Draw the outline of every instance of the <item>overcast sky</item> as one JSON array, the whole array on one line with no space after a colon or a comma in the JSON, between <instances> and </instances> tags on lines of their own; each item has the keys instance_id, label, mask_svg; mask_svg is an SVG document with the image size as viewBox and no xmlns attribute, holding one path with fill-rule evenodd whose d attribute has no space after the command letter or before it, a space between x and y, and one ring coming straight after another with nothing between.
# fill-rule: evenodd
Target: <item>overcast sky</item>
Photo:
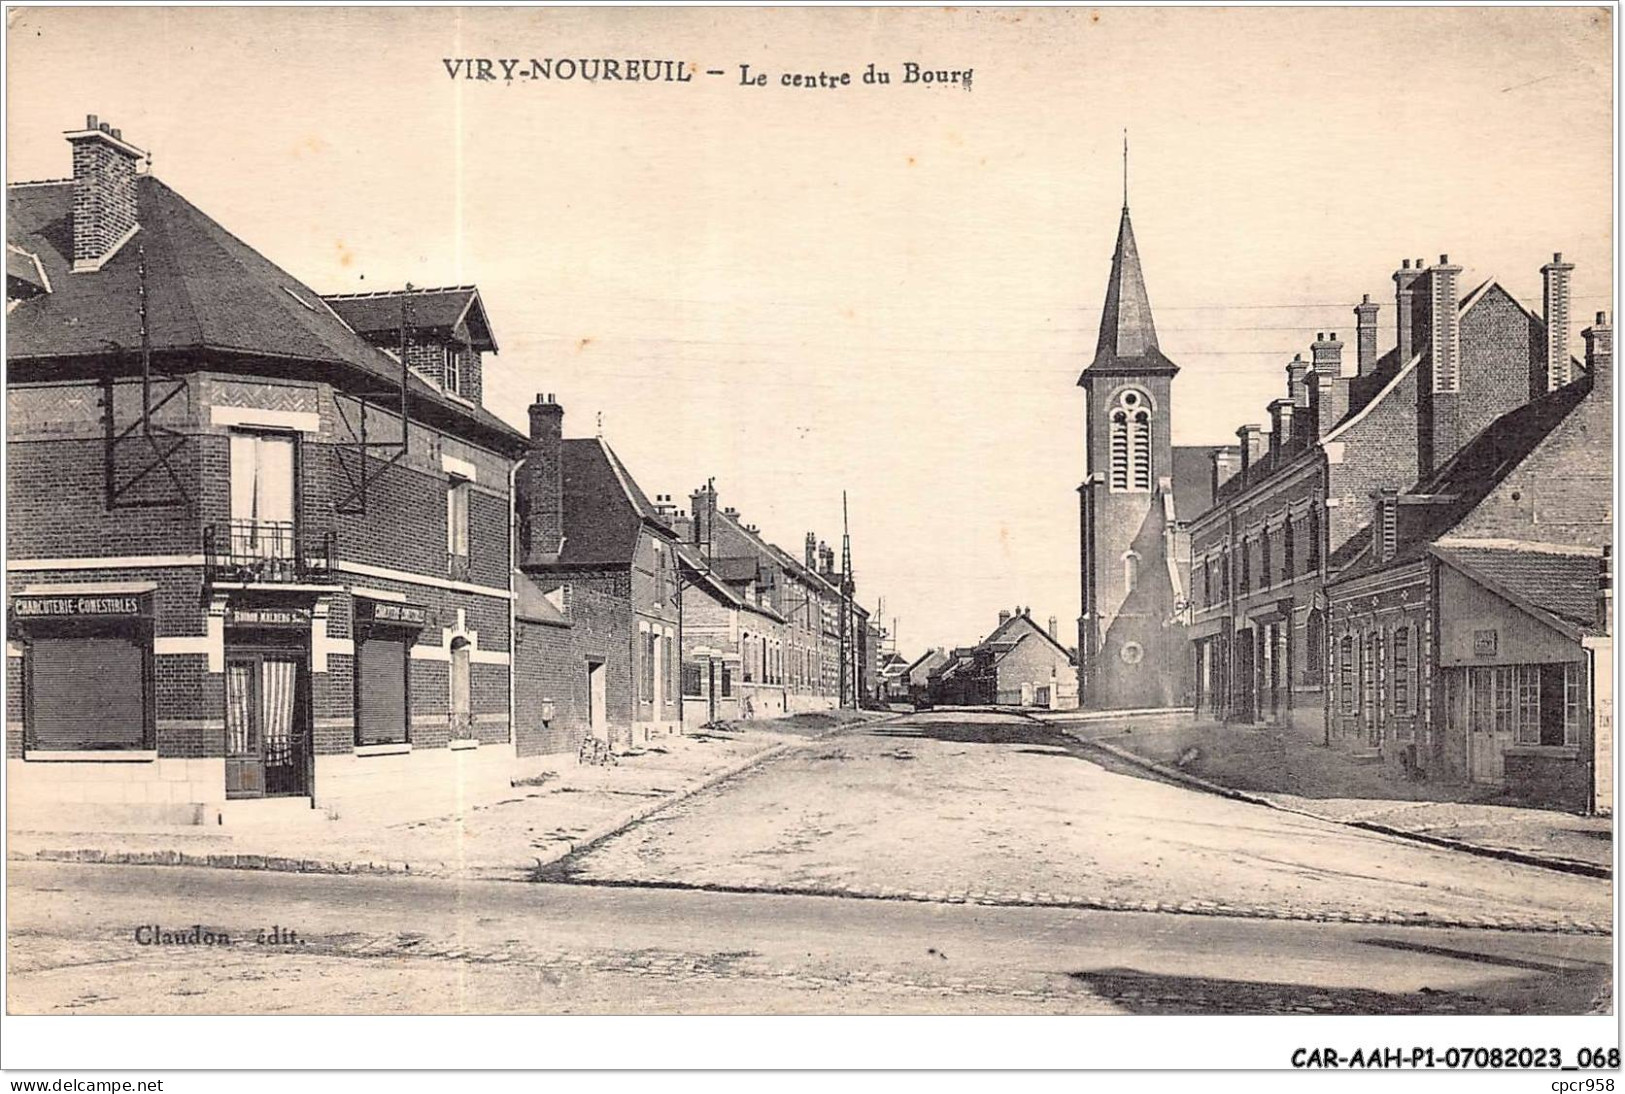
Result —
<instances>
[{"instance_id":1,"label":"overcast sky","mask_svg":"<svg viewBox=\"0 0 1625 1094\"><path fill-rule=\"evenodd\" d=\"M1059 616L1070 641L1079 605L1077 492L1084 458L1078 373L1092 356L1121 198L1121 130L1131 130L1130 205L1163 350L1182 367L1172 395L1175 443L1224 443L1281 391L1285 362L1323 329L1349 334L1361 292L1382 303L1383 347L1392 343L1392 272L1403 256L1461 263L1464 291L1491 274L1538 308L1541 266L1556 250L1575 263L1575 338L1612 286L1610 25L1606 10L882 10L11 10L7 179L62 177L71 169L64 133L95 112L153 155L152 171L236 234L320 292L473 282L482 290L502 352L486 364L487 405L519 427L535 392L557 393L569 436L603 431L647 492L685 496L713 475L722 500L795 553L808 529L838 544L842 488L848 490L859 597L899 620L902 651L978 640L1007 605ZM449 78L442 58L648 57L682 60L702 72L691 83L473 82ZM974 72L971 91L900 83L906 62ZM781 73L852 72L853 86L825 91L781 87ZM770 75L768 87L739 87L739 64ZM861 84L868 62L894 74L885 88Z\"/></svg>"}]
</instances>

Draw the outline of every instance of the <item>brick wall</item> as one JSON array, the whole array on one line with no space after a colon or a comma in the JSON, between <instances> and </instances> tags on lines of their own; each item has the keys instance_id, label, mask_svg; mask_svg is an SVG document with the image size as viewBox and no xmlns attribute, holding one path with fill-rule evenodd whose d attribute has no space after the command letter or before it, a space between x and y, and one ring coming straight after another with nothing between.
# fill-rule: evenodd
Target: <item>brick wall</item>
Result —
<instances>
[{"instance_id":1,"label":"brick wall","mask_svg":"<svg viewBox=\"0 0 1625 1094\"><path fill-rule=\"evenodd\" d=\"M1417 429L1417 386L1422 376L1420 369L1409 372L1383 400L1371 406L1363 418L1338 437L1343 446L1339 461L1328 460L1327 517L1327 554L1334 553L1371 521L1374 512L1372 494L1384 488L1406 490L1415 485L1418 474L1416 439Z\"/></svg>"},{"instance_id":2,"label":"brick wall","mask_svg":"<svg viewBox=\"0 0 1625 1094\"><path fill-rule=\"evenodd\" d=\"M1543 375L1543 328L1497 283L1460 318L1460 389L1453 393L1423 392L1424 424L1431 405L1433 470L1439 468L1497 417L1523 404L1540 391Z\"/></svg>"},{"instance_id":3,"label":"brick wall","mask_svg":"<svg viewBox=\"0 0 1625 1094\"><path fill-rule=\"evenodd\" d=\"M519 756L532 756L573 751L588 729L585 705L578 706L576 700L576 676L585 677L585 662L575 656L572 628L519 621L515 665L515 738ZM545 721L543 716L545 703L552 703L553 719Z\"/></svg>"}]
</instances>

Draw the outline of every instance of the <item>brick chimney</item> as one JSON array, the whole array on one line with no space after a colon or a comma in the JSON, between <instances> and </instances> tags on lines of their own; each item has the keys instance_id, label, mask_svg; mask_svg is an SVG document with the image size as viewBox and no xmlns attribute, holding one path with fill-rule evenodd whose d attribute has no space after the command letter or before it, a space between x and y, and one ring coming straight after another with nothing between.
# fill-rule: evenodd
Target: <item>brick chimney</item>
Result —
<instances>
[{"instance_id":1,"label":"brick chimney","mask_svg":"<svg viewBox=\"0 0 1625 1094\"><path fill-rule=\"evenodd\" d=\"M708 482L706 485L693 491L691 497L692 531L692 543L704 547L708 553L712 544L717 506L717 495L714 485Z\"/></svg>"},{"instance_id":2,"label":"brick chimney","mask_svg":"<svg viewBox=\"0 0 1625 1094\"><path fill-rule=\"evenodd\" d=\"M1272 426L1270 446L1272 451L1282 456L1294 448L1294 403L1289 399L1276 399L1269 404Z\"/></svg>"},{"instance_id":3,"label":"brick chimney","mask_svg":"<svg viewBox=\"0 0 1625 1094\"><path fill-rule=\"evenodd\" d=\"M1002 627L1009 623L1012 618L1012 612L1007 609L1003 609L998 612L998 626Z\"/></svg>"},{"instance_id":4,"label":"brick chimney","mask_svg":"<svg viewBox=\"0 0 1625 1094\"><path fill-rule=\"evenodd\" d=\"M1378 357L1377 346L1377 329L1378 305L1371 301L1369 294L1363 294L1362 302L1354 307L1357 324L1357 375L1362 376L1370 375L1375 369Z\"/></svg>"},{"instance_id":5,"label":"brick chimney","mask_svg":"<svg viewBox=\"0 0 1625 1094\"><path fill-rule=\"evenodd\" d=\"M1240 474L1244 480L1251 468L1259 463L1264 453L1264 443L1261 426L1256 424L1242 425L1236 432L1240 443Z\"/></svg>"},{"instance_id":6,"label":"brick chimney","mask_svg":"<svg viewBox=\"0 0 1625 1094\"><path fill-rule=\"evenodd\" d=\"M1349 404L1349 383L1347 379L1337 375L1316 372L1310 376L1310 390L1311 416L1318 438L1325 438L1347 413Z\"/></svg>"},{"instance_id":7,"label":"brick chimney","mask_svg":"<svg viewBox=\"0 0 1625 1094\"><path fill-rule=\"evenodd\" d=\"M1575 265L1564 263L1562 253L1555 253L1551 262L1542 267L1543 283L1543 307L1546 331L1544 361L1546 391L1555 390L1572 380L1570 339L1571 317L1571 275Z\"/></svg>"},{"instance_id":8,"label":"brick chimney","mask_svg":"<svg viewBox=\"0 0 1625 1094\"><path fill-rule=\"evenodd\" d=\"M1286 368L1288 379L1288 395L1299 408L1308 408L1308 393L1307 376L1312 367L1310 363L1303 360L1301 353L1297 353Z\"/></svg>"},{"instance_id":9,"label":"brick chimney","mask_svg":"<svg viewBox=\"0 0 1625 1094\"><path fill-rule=\"evenodd\" d=\"M815 534L810 531L806 533L804 547L804 561L807 568L816 572L818 567L817 550L817 540Z\"/></svg>"},{"instance_id":10,"label":"brick chimney","mask_svg":"<svg viewBox=\"0 0 1625 1094\"><path fill-rule=\"evenodd\" d=\"M1053 615L1048 618L1048 626L1047 631L1052 640L1059 641L1058 634L1058 619Z\"/></svg>"},{"instance_id":11,"label":"brick chimney","mask_svg":"<svg viewBox=\"0 0 1625 1094\"><path fill-rule=\"evenodd\" d=\"M1238 451L1225 446L1214 451L1211 456L1212 468L1212 495L1217 499L1221 487L1237 473L1240 461Z\"/></svg>"},{"instance_id":12,"label":"brick chimney","mask_svg":"<svg viewBox=\"0 0 1625 1094\"><path fill-rule=\"evenodd\" d=\"M73 178L72 253L74 273L96 271L138 230L136 165L147 153L123 141L120 131L89 114L84 129L64 134L72 146Z\"/></svg>"},{"instance_id":13,"label":"brick chimney","mask_svg":"<svg viewBox=\"0 0 1625 1094\"><path fill-rule=\"evenodd\" d=\"M1607 313L1599 311L1592 326L1581 333L1586 345L1586 363L1592 382L1592 393L1600 393L1601 398L1612 399L1612 332Z\"/></svg>"},{"instance_id":14,"label":"brick chimney","mask_svg":"<svg viewBox=\"0 0 1625 1094\"><path fill-rule=\"evenodd\" d=\"M1415 282L1422 272L1422 261L1418 260L1413 268L1411 260L1405 259L1400 270L1392 275L1396 286L1396 316L1397 354L1402 368L1416 353L1416 333L1414 329L1413 299Z\"/></svg>"},{"instance_id":15,"label":"brick chimney","mask_svg":"<svg viewBox=\"0 0 1625 1094\"><path fill-rule=\"evenodd\" d=\"M521 559L525 564L542 565L557 563L565 535L562 489L562 429L563 409L552 394L538 394L529 409L530 447L527 457L516 473L515 490L520 511Z\"/></svg>"},{"instance_id":16,"label":"brick chimney","mask_svg":"<svg viewBox=\"0 0 1625 1094\"><path fill-rule=\"evenodd\" d=\"M1597 583L1597 621L1604 634L1612 634L1612 548L1610 543L1602 546L1602 554L1599 560Z\"/></svg>"},{"instance_id":17,"label":"brick chimney","mask_svg":"<svg viewBox=\"0 0 1625 1094\"><path fill-rule=\"evenodd\" d=\"M1311 348L1314 372L1332 376L1342 375L1342 361L1341 356L1343 343L1337 339L1337 334L1319 333Z\"/></svg>"},{"instance_id":18,"label":"brick chimney","mask_svg":"<svg viewBox=\"0 0 1625 1094\"><path fill-rule=\"evenodd\" d=\"M1430 308L1429 350L1432 364L1432 386L1435 393L1458 392L1460 387L1459 297L1459 276L1463 268L1450 263L1448 255L1441 255L1439 263L1429 270Z\"/></svg>"}]
</instances>

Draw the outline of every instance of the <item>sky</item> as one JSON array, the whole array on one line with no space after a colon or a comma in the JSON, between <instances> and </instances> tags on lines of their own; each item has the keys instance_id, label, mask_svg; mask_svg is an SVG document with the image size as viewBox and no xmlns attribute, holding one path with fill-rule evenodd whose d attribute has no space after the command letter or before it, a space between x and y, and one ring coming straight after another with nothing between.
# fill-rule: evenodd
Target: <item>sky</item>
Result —
<instances>
[{"instance_id":1,"label":"sky","mask_svg":"<svg viewBox=\"0 0 1625 1094\"><path fill-rule=\"evenodd\" d=\"M320 292L477 283L501 351L486 362L485 403L519 428L536 393L556 393L569 437L603 433L647 493L686 497L713 477L721 500L796 554L809 529L838 547L845 490L859 599L896 629L901 652L976 642L1015 604L1073 634L1079 608L1077 487L1085 464L1079 371L1091 360L1123 193L1122 132L1130 133L1129 200L1162 350L1182 367L1171 397L1175 444L1225 444L1284 390L1284 364L1323 330L1349 337L1362 292L1382 304L1380 345L1392 345L1392 273L1403 257L1462 264L1464 291L1491 275L1539 310L1540 266L1559 250L1574 264L1575 338L1595 310L1612 307L1612 25L1604 9L428 9L8 9L7 181L64 177L72 170L64 134L94 112L152 155L152 171L235 234ZM686 83L453 80L445 59L600 57L678 59L700 74ZM970 87L902 83L905 64L973 73ZM847 87L783 87L783 75L851 72ZM894 77L883 87L861 81L870 62ZM742 86L739 66L770 76L766 86Z\"/></svg>"}]
</instances>

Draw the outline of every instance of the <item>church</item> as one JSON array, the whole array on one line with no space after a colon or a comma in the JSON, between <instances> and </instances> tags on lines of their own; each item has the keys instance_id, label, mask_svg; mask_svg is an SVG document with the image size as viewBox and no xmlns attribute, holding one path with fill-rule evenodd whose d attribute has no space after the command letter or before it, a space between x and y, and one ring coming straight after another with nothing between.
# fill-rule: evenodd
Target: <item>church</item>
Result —
<instances>
[{"instance_id":1,"label":"church","mask_svg":"<svg viewBox=\"0 0 1625 1094\"><path fill-rule=\"evenodd\" d=\"M1161 351L1131 222L1126 190L1094 357L1077 381L1085 393L1086 469L1080 492L1081 611L1078 640L1080 706L1089 709L1133 709L1189 705L1191 674L1187 625L1190 549L1187 521L1212 504L1211 468L1216 447L1173 446L1170 431L1172 386L1180 368Z\"/></svg>"}]
</instances>

